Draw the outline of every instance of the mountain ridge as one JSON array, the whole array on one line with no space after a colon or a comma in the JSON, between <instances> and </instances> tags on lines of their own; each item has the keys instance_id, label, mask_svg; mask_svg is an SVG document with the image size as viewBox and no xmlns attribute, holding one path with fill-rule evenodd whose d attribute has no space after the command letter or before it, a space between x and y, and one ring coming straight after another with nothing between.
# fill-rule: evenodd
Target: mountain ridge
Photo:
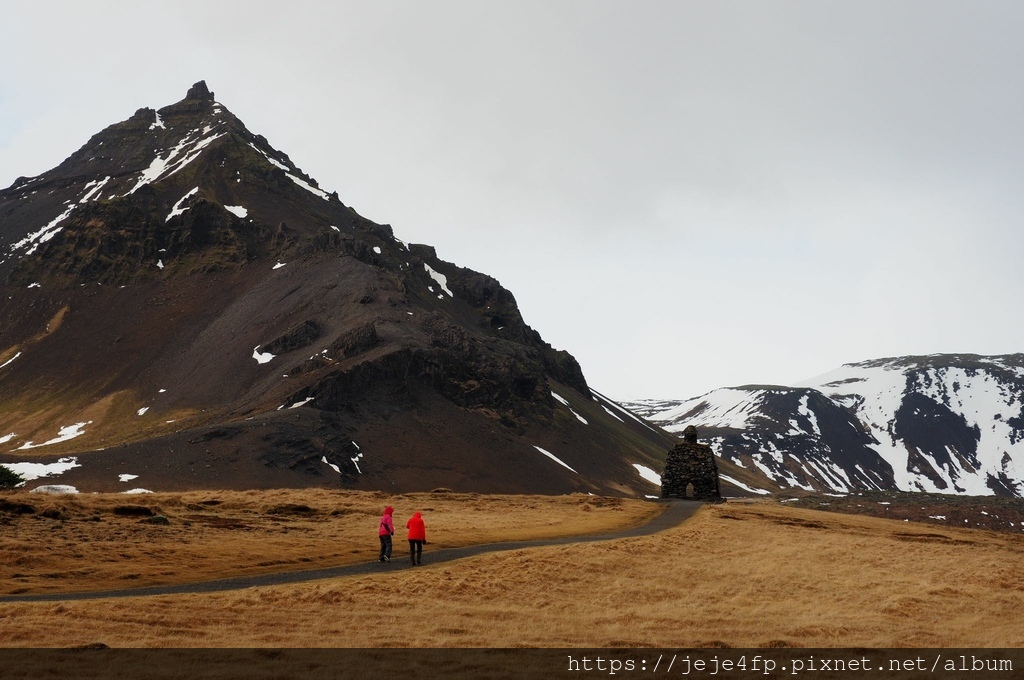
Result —
<instances>
[{"instance_id":1,"label":"mountain ridge","mask_svg":"<svg viewBox=\"0 0 1024 680\"><path fill-rule=\"evenodd\" d=\"M763 477L789 487L815 491L888 490L938 492L981 495L1024 496L1024 354L990 356L963 353L881 358L851 364L792 386L747 386L723 388L689 400L653 400L626 404L634 410L671 431L680 431L688 424L698 425L728 460L758 469Z\"/></svg>"}]
</instances>

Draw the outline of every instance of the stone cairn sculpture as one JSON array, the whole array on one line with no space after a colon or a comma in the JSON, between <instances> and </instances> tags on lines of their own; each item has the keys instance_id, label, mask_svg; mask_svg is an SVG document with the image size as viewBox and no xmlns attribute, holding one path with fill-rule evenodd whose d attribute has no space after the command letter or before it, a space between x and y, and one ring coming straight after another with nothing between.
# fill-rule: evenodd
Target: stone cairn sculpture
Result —
<instances>
[{"instance_id":1,"label":"stone cairn sculpture","mask_svg":"<svg viewBox=\"0 0 1024 680\"><path fill-rule=\"evenodd\" d=\"M715 456L709 445L697 443L697 429L693 426L687 426L683 433L683 441L675 446L669 451L664 472L662 476L662 498L681 498L697 500L719 501L723 500L720 494L717 467Z\"/></svg>"}]
</instances>

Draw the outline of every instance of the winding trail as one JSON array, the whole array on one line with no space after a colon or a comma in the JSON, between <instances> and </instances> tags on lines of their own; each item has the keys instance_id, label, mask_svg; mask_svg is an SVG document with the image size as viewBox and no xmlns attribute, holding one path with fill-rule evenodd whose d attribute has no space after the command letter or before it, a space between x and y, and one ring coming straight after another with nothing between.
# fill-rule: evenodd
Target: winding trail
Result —
<instances>
[{"instance_id":1,"label":"winding trail","mask_svg":"<svg viewBox=\"0 0 1024 680\"><path fill-rule=\"evenodd\" d=\"M252 587L282 585L356 575L378 574L384 571L412 568L400 549L393 562L364 562L321 569L268 573L181 584L100 591L14 595L0 596L0 603L72 601L99 599L209 593L244 589ZM705 504L695 501L675 501L661 501L667 506L666 510L647 523L610 533L595 535L581 535L539 540L493 543L424 551L425 565L432 565L487 553L508 551L536 547L596 542L649 535L675 527L690 517Z\"/></svg>"}]
</instances>

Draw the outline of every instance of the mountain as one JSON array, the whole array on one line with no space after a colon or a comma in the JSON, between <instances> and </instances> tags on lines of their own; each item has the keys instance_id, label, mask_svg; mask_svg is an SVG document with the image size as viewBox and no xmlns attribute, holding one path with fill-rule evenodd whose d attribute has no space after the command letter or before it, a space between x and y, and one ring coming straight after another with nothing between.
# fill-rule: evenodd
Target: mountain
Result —
<instances>
[{"instance_id":1,"label":"mountain","mask_svg":"<svg viewBox=\"0 0 1024 680\"><path fill-rule=\"evenodd\" d=\"M1021 497L1024 493L1024 354L989 356L963 354L890 358L845 365L833 372L793 387L755 386L720 389L686 401L646 400L625 405L668 431L679 433L688 425L695 425L724 459L751 470L784 487L821 491L894 490Z\"/></svg>"},{"instance_id":2,"label":"mountain","mask_svg":"<svg viewBox=\"0 0 1024 680\"><path fill-rule=\"evenodd\" d=\"M87 490L291 487L337 485L349 488L406 491L447 487L462 491L555 493L584 492L639 496L659 493L648 470L659 470L674 439L592 391L576 358L547 344L522 318L513 295L492 277L440 260L432 247L401 242L389 226L367 220L300 170L286 154L251 132L199 81L180 102L157 110L146 108L95 135L58 167L35 177L21 177L0 195L0 461L28 471L62 473L30 481L30 486L53 481Z\"/></svg>"}]
</instances>

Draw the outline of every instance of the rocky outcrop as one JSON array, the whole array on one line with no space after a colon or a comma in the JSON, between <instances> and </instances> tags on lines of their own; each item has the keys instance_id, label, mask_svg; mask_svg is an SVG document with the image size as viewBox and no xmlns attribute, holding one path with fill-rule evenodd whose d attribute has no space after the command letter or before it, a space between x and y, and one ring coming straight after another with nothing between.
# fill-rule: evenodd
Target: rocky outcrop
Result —
<instances>
[{"instance_id":1,"label":"rocky outcrop","mask_svg":"<svg viewBox=\"0 0 1024 680\"><path fill-rule=\"evenodd\" d=\"M261 351L277 355L284 354L308 346L320 337L323 332L323 326L314 320L308 320L292 328L283 335L261 347Z\"/></svg>"}]
</instances>

